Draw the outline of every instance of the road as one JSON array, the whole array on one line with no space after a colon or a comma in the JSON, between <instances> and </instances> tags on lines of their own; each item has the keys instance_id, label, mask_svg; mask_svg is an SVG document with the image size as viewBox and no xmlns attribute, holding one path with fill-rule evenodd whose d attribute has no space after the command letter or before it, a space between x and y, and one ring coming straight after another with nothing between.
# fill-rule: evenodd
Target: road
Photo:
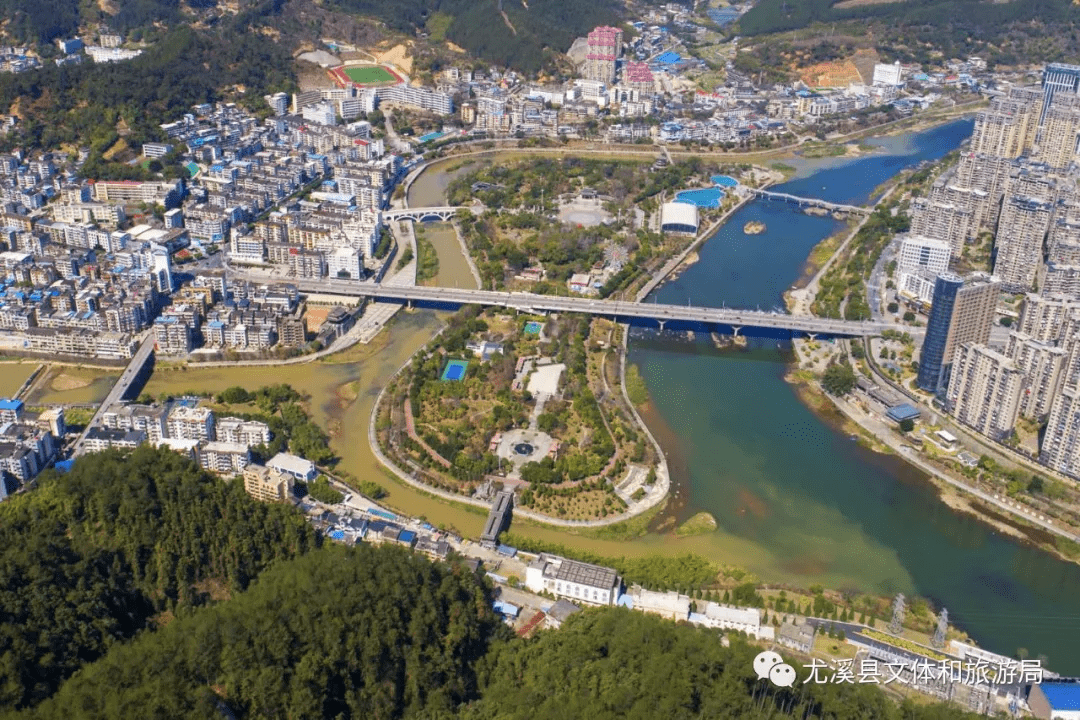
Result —
<instances>
[{"instance_id":1,"label":"road","mask_svg":"<svg viewBox=\"0 0 1080 720\"><path fill-rule=\"evenodd\" d=\"M863 412L845 399L830 396L836 406L852 420L867 430L909 462L928 474L933 476L995 508L1053 534L1075 542L1080 542L1079 537L1043 518L1037 513L992 493L986 492L957 479L925 460L908 444L897 437L891 426L872 414Z\"/></svg>"},{"instance_id":2,"label":"road","mask_svg":"<svg viewBox=\"0 0 1080 720\"><path fill-rule=\"evenodd\" d=\"M634 318L655 320L662 326L668 322L683 321L729 326L737 333L744 328L757 328L795 331L811 335L825 335L846 337L879 335L886 330L898 330L918 335L918 329L890 322L852 321L789 315L785 313L748 310L606 300L578 296L570 297L453 288L394 286L389 284L335 279L312 280L294 279L292 283L302 292L356 297L360 296L399 301L459 305L473 304L504 307L532 313L560 312L583 313L614 318L624 321ZM238 272L240 277L263 283L266 278Z\"/></svg>"},{"instance_id":3,"label":"road","mask_svg":"<svg viewBox=\"0 0 1080 720\"><path fill-rule=\"evenodd\" d=\"M151 332L146 335L132 359L80 435L75 443L73 455L78 457L84 450L85 438L90 429L98 425L103 414L114 404L120 400L127 391L153 352L155 345L155 334Z\"/></svg>"}]
</instances>

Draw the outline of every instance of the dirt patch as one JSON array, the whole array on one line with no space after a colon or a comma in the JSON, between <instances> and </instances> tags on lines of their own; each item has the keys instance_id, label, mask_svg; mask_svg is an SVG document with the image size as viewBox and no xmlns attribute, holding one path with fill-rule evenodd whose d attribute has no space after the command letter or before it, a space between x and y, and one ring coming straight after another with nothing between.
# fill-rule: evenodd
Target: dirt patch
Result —
<instances>
[{"instance_id":1,"label":"dirt patch","mask_svg":"<svg viewBox=\"0 0 1080 720\"><path fill-rule=\"evenodd\" d=\"M405 44L399 44L386 51L373 53L376 58L378 63L393 65L400 68L407 73L411 73L413 62L412 58L407 56L409 49Z\"/></svg>"},{"instance_id":2,"label":"dirt patch","mask_svg":"<svg viewBox=\"0 0 1080 720\"><path fill-rule=\"evenodd\" d=\"M307 325L308 331L317 334L321 328L332 308L324 306L315 307L309 306L306 313Z\"/></svg>"},{"instance_id":3,"label":"dirt patch","mask_svg":"<svg viewBox=\"0 0 1080 720\"><path fill-rule=\"evenodd\" d=\"M50 386L53 391L68 391L83 388L90 385L92 381L64 373L52 379Z\"/></svg>"},{"instance_id":4,"label":"dirt patch","mask_svg":"<svg viewBox=\"0 0 1080 720\"><path fill-rule=\"evenodd\" d=\"M467 54L467 51L463 48L449 41L445 41L449 49L455 52L463 54Z\"/></svg>"}]
</instances>

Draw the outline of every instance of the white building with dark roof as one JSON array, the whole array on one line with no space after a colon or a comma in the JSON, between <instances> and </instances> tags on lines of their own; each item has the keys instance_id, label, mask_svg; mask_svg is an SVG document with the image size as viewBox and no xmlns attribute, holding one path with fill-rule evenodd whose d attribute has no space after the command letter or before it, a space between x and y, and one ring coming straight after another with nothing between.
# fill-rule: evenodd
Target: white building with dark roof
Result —
<instances>
[{"instance_id":1,"label":"white building with dark roof","mask_svg":"<svg viewBox=\"0 0 1080 720\"><path fill-rule=\"evenodd\" d=\"M526 570L526 585L532 592L549 592L558 597L563 597L594 605L613 605L617 601L622 585L622 578L612 569L542 553Z\"/></svg>"}]
</instances>

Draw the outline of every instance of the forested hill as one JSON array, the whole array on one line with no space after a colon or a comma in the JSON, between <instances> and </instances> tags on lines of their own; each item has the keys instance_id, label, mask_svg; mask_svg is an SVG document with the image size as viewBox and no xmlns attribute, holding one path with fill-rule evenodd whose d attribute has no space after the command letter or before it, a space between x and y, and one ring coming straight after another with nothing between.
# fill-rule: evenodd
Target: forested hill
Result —
<instances>
[{"instance_id":1,"label":"forested hill","mask_svg":"<svg viewBox=\"0 0 1080 720\"><path fill-rule=\"evenodd\" d=\"M45 474L39 488L0 504L0 717L22 720L234 717L355 720L524 720L783 719L967 720L970 716L943 706L897 706L873 685L800 685L778 690L757 679L751 662L758 650L733 633L726 648L719 633L623 609L594 609L572 616L560 630L543 630L533 639L516 638L492 611L493 587L458 562L434 563L402 547L323 545L292 506L258 504L246 496L238 480L223 482L172 451L142 447L127 456L115 451L83 456L68 475Z\"/></svg>"},{"instance_id":2,"label":"forested hill","mask_svg":"<svg viewBox=\"0 0 1080 720\"><path fill-rule=\"evenodd\" d=\"M0 711L32 706L53 694L68 676L115 645L175 613L242 590L273 560L302 554L319 544L315 533L292 507L259 504L248 497L239 481L224 483L173 451L142 447L125 457L114 451L81 457L70 473L59 475L50 471L41 476L38 489L0 504Z\"/></svg>"},{"instance_id":3,"label":"forested hill","mask_svg":"<svg viewBox=\"0 0 1080 720\"><path fill-rule=\"evenodd\" d=\"M377 18L395 30L411 33L417 28L445 27L445 37L477 57L500 67L510 67L527 72L535 72L552 59L551 51L564 54L576 38L586 34L596 25L613 24L619 20L620 4L614 0L443 0L330 0L334 6L344 11Z\"/></svg>"},{"instance_id":4,"label":"forested hill","mask_svg":"<svg viewBox=\"0 0 1080 720\"><path fill-rule=\"evenodd\" d=\"M1080 26L1080 6L1070 0L904 0L881 3L854 3L849 0L761 0L738 21L738 30L742 35L753 36L802 29L821 23L831 33L866 36L871 45L876 44L889 51L894 45L906 59L919 58L919 48L938 50L947 58L979 52L1003 63L1030 62L1066 58L1077 51L1076 29Z\"/></svg>"}]
</instances>

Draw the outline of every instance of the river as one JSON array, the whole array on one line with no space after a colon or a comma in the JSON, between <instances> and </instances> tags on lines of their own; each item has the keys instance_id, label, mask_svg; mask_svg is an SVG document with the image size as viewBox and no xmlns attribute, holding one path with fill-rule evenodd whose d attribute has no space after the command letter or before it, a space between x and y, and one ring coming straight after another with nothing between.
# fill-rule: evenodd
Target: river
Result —
<instances>
[{"instance_id":1,"label":"river","mask_svg":"<svg viewBox=\"0 0 1080 720\"><path fill-rule=\"evenodd\" d=\"M1012 655L1020 647L1045 656L1055 671L1080 673L1077 618L1059 605L1080 596L1080 568L998 535L981 522L948 509L921 475L895 458L870 453L832 430L802 405L783 377L789 355L770 344L750 352L719 353L708 344L655 339L634 339L630 358L641 367L656 405L646 418L667 453L680 498L690 499L682 514L707 509L720 522L718 531L686 539L657 533L629 542L515 522L513 531L552 542L579 545L604 555L699 552L723 564L745 567L767 581L925 595L948 606L951 617L985 647ZM159 370L145 389L153 394L197 388L217 392L235 383L250 388L286 381L309 396L314 419L329 430L344 471L385 484L392 506L477 537L485 520L482 510L441 501L385 477L365 442L373 399L397 368L428 339L440 322L432 311L400 313L392 328L370 344L314 364L277 367ZM782 292L795 281L812 246L840 226L835 221L803 215L759 202L746 206L700 250L701 260L657 292L663 300L713 305L780 306ZM874 187L913 162L939 157L953 148L970 132L971 122L953 124L919 134L874 140L884 151L863 158L796 161L800 173L782 189L844 202L862 202ZM430 230L440 263L436 284L469 288L474 283L451 234ZM448 175L437 170L420 176L409 196L413 206L442 204ZM753 218L767 223L765 234L742 236L742 225Z\"/></svg>"},{"instance_id":2,"label":"river","mask_svg":"<svg viewBox=\"0 0 1080 720\"><path fill-rule=\"evenodd\" d=\"M705 510L719 521L717 534L751 542L759 552L733 560L768 580L924 596L949 609L950 619L986 648L1011 655L1023 648L1059 673L1080 673L1080 619L1062 599L1080 597L1080 568L999 533L973 517L949 510L923 475L896 457L876 454L834 430L810 411L784 379L791 353L772 341L752 343L749 351L718 351L708 342L689 343L640 334L631 341L630 360L638 365L653 398L649 422L659 431L673 464L673 477L688 500L679 517ZM700 260L654 293L659 302L770 308L782 307L782 294L798 279L812 246L841 227L835 220L808 216L783 206L757 201L742 208L701 247ZM880 150L862 158L799 162L796 176L776 190L844 203L865 204L874 189L903 168L944 156L971 133L971 121L957 121L925 132L871 140ZM768 230L757 236L743 235L742 226L751 219L765 223Z\"/></svg>"}]
</instances>

